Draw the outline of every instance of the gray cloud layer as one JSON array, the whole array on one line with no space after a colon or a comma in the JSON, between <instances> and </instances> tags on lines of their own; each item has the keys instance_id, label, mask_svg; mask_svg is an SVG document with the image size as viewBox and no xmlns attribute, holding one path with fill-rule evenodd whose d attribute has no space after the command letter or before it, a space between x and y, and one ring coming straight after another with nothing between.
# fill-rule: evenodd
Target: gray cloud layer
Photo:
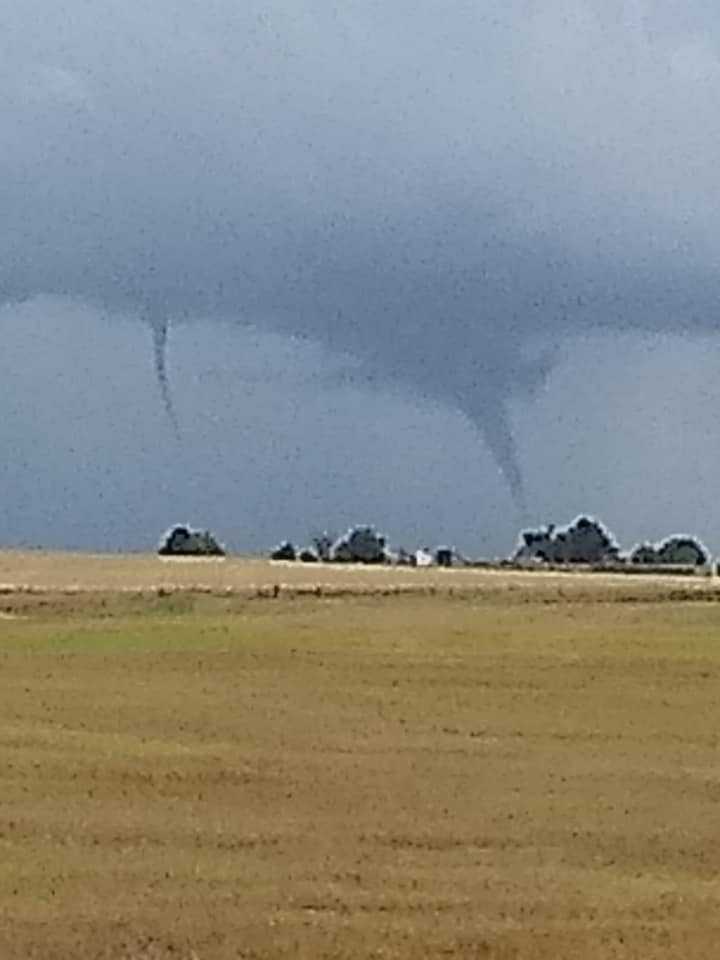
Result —
<instances>
[{"instance_id":1,"label":"gray cloud layer","mask_svg":"<svg viewBox=\"0 0 720 960\"><path fill-rule=\"evenodd\" d=\"M568 334L605 328L698 333L716 330L718 231L713 199L720 148L720 17L708 3L516 2L280 3L200 1L142 3L2 1L0 52L0 295L9 300L49 292L162 321L228 319L307 338L351 359L356 373L459 408L480 428L520 503L523 488L507 411L510 398L530 394L546 379L558 343Z\"/></svg>"}]
</instances>

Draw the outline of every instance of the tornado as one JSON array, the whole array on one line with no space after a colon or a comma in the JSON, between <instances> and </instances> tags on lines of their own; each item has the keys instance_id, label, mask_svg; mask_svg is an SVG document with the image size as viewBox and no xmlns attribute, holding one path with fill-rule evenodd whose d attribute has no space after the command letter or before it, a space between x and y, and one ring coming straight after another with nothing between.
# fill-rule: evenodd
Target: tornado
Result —
<instances>
[{"instance_id":1,"label":"tornado","mask_svg":"<svg viewBox=\"0 0 720 960\"><path fill-rule=\"evenodd\" d=\"M529 516L527 504L526 486L517 449L517 445L511 423L506 399L501 396L494 397L485 395L482 399L470 400L463 405L463 411L480 435L492 455L507 486L521 522L527 525Z\"/></svg>"},{"instance_id":2,"label":"tornado","mask_svg":"<svg viewBox=\"0 0 720 960\"><path fill-rule=\"evenodd\" d=\"M166 317L152 316L148 318L152 334L154 369L164 410L176 438L180 437L179 423L174 406L167 368L167 352L169 325Z\"/></svg>"}]
</instances>

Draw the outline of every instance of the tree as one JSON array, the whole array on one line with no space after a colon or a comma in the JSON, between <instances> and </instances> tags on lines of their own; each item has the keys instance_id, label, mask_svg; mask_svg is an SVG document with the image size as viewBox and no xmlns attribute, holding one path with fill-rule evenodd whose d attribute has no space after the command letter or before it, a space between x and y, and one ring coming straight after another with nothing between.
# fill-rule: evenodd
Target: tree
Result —
<instances>
[{"instance_id":1,"label":"tree","mask_svg":"<svg viewBox=\"0 0 720 960\"><path fill-rule=\"evenodd\" d=\"M601 522L587 516L581 516L564 528L557 529L553 524L541 529L524 531L521 535L522 542L513 559L517 562L528 561L555 563L582 563L591 564L607 562L617 559L619 549L614 538Z\"/></svg>"},{"instance_id":2,"label":"tree","mask_svg":"<svg viewBox=\"0 0 720 960\"><path fill-rule=\"evenodd\" d=\"M696 538L685 535L674 535L656 544L644 543L637 546L630 555L630 562L636 564L659 564L683 566L704 566L710 561L709 553L702 543Z\"/></svg>"}]
</instances>

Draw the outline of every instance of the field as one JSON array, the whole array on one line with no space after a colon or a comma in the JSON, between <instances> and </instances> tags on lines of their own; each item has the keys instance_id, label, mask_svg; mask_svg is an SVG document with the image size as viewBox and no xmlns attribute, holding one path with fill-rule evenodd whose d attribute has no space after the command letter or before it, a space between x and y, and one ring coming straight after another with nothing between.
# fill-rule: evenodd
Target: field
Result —
<instances>
[{"instance_id":1,"label":"field","mask_svg":"<svg viewBox=\"0 0 720 960\"><path fill-rule=\"evenodd\" d=\"M413 957L534 958L710 958L720 938L720 594L717 581L468 571L363 571L275 566L258 562L163 563L151 557L106 558L0 553L0 959L5 960L228 960L232 958Z\"/></svg>"}]
</instances>

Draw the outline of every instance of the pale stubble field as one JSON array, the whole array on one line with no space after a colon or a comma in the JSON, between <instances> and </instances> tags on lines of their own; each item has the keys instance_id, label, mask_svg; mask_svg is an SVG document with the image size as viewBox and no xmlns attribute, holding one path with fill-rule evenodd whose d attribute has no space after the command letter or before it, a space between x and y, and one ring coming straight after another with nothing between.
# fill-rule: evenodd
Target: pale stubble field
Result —
<instances>
[{"instance_id":1,"label":"pale stubble field","mask_svg":"<svg viewBox=\"0 0 720 960\"><path fill-rule=\"evenodd\" d=\"M156 561L118 560L127 580L108 582L109 559L43 559L6 554L0 563L0 581L34 588L0 595L0 951L1 960L135 960L255 957L710 958L720 952L720 631L715 583L476 573L470 589L460 573L438 581L434 594L255 597L254 590L300 575L268 565L251 567L251 591L206 584L208 566L169 566L159 594ZM347 571L346 582L383 575Z\"/></svg>"}]
</instances>

